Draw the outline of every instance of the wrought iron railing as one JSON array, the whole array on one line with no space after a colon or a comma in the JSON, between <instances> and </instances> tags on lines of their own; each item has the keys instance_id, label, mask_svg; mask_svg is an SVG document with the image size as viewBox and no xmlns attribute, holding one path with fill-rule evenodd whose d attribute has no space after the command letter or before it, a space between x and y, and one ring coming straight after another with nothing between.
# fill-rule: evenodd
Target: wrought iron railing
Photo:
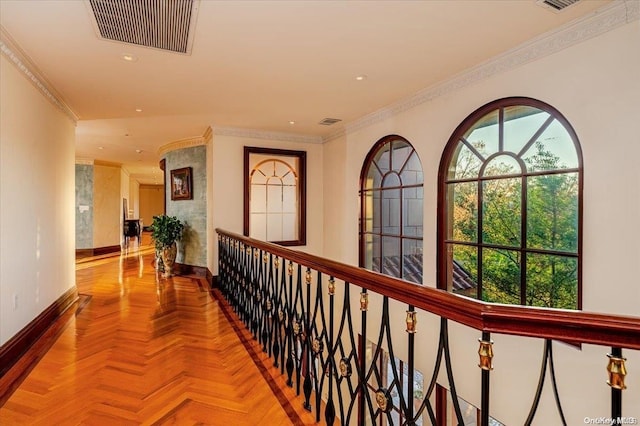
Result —
<instances>
[{"instance_id":1,"label":"wrought iron railing","mask_svg":"<svg viewBox=\"0 0 640 426\"><path fill-rule=\"evenodd\" d=\"M478 351L481 382L478 422L483 425L495 424L490 416L490 381L493 358L492 334L504 334L545 339L542 362L537 388L524 424L530 425L536 416L547 374L549 375L560 421L567 425L556 381L553 354L554 341L577 345L592 344L610 347L608 358L608 383L611 388L611 419L623 418L622 392L625 387L626 369L622 349L640 350L640 318L551 309L489 304L408 282L218 229L219 255L218 285L225 298L286 378L287 384L303 397L304 406L315 413L317 422L323 417L326 424L420 424L424 418L432 424L443 424L444 411L442 403L437 401L437 380L443 367L451 397L454 424L465 424L457 393L451 359L452 346L449 342L449 323L454 322L477 330L480 343ZM439 332L436 342L419 341L419 345L430 345L437 354L432 372L423 376L428 380L421 389L414 388L417 321L422 316L439 316ZM390 303L406 303L406 316L402 325L406 333L398 333L390 313ZM400 344L406 359L401 361L394 355ZM367 337L374 334L374 342L368 342ZM375 299L375 314L370 300ZM384 356L388 366L380 362Z\"/></svg>"}]
</instances>

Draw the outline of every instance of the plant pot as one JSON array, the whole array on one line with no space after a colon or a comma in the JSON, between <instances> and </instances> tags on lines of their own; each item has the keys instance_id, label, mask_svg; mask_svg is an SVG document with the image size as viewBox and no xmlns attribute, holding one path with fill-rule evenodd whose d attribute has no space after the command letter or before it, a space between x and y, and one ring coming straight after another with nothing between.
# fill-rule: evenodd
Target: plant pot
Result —
<instances>
[{"instance_id":1,"label":"plant pot","mask_svg":"<svg viewBox=\"0 0 640 426\"><path fill-rule=\"evenodd\" d=\"M172 245L165 247L161 250L160 256L164 267L163 276L168 277L173 276L173 268L177 254L177 244L174 242Z\"/></svg>"},{"instance_id":2,"label":"plant pot","mask_svg":"<svg viewBox=\"0 0 640 426\"><path fill-rule=\"evenodd\" d=\"M164 265L162 260L162 256L161 254L162 250L156 247L155 251L155 255L154 266L157 272L160 273L164 273L165 269L164 270Z\"/></svg>"}]
</instances>

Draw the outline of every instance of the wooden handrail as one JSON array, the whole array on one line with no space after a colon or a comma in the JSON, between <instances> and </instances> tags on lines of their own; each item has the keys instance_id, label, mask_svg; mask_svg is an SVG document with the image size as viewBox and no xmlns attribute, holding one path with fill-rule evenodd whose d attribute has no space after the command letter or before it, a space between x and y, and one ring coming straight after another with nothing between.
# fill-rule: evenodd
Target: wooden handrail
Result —
<instances>
[{"instance_id":1,"label":"wooden handrail","mask_svg":"<svg viewBox=\"0 0 640 426\"><path fill-rule=\"evenodd\" d=\"M217 233L256 248L269 252L343 281L351 283L398 301L410 304L420 309L482 331L522 336L551 339L576 343L584 343L640 350L640 317L603 314L568 310L487 303L441 290L419 285L371 271L240 235L217 228Z\"/></svg>"}]
</instances>

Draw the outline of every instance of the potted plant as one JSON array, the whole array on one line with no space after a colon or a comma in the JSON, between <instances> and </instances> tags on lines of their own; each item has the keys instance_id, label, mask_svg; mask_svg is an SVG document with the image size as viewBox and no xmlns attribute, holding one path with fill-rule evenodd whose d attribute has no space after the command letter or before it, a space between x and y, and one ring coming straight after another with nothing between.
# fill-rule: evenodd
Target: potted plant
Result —
<instances>
[{"instance_id":1,"label":"potted plant","mask_svg":"<svg viewBox=\"0 0 640 426\"><path fill-rule=\"evenodd\" d=\"M177 253L177 246L176 242L181 239L184 226L177 217L164 215L153 216L153 222L150 227L152 234L152 238L155 244L156 256L156 263L158 271L163 271L166 278L173 275L173 267Z\"/></svg>"}]
</instances>

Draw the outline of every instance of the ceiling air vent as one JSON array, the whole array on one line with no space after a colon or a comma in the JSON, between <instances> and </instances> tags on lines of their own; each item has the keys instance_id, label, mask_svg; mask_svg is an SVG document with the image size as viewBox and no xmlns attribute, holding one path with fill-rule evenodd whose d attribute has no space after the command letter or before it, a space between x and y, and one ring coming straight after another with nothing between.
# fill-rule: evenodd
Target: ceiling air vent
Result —
<instances>
[{"instance_id":1,"label":"ceiling air vent","mask_svg":"<svg viewBox=\"0 0 640 426\"><path fill-rule=\"evenodd\" d=\"M559 12L572 5L579 2L581 0L538 0L536 3L541 6L556 12Z\"/></svg>"},{"instance_id":2,"label":"ceiling air vent","mask_svg":"<svg viewBox=\"0 0 640 426\"><path fill-rule=\"evenodd\" d=\"M100 36L104 39L132 44L180 53L189 54L191 50L193 33L196 19L199 0L139 0L133 1L111 0L87 0L95 19L94 23Z\"/></svg>"},{"instance_id":3,"label":"ceiling air vent","mask_svg":"<svg viewBox=\"0 0 640 426\"><path fill-rule=\"evenodd\" d=\"M332 125L343 120L339 119L331 118L326 118L321 121L317 124L328 126Z\"/></svg>"}]
</instances>

